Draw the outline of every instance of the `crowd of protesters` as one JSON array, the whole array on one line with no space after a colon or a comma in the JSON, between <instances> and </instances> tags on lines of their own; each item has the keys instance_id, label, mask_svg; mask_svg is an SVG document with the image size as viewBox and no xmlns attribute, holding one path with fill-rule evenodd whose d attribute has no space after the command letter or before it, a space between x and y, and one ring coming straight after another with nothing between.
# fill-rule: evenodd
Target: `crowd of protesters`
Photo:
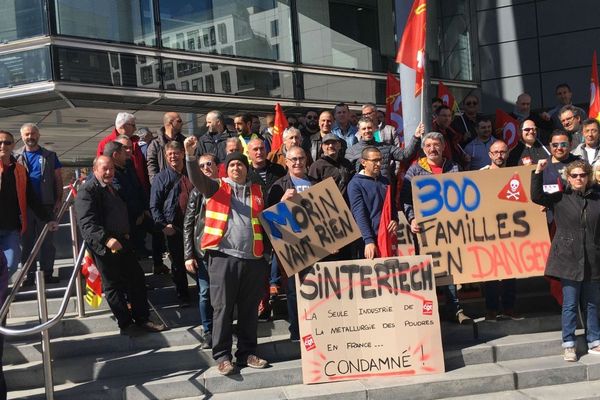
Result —
<instances>
[{"instance_id":1,"label":"crowd of protesters","mask_svg":"<svg viewBox=\"0 0 600 400\"><path fill-rule=\"evenodd\" d=\"M113 131L99 143L92 172L79 191L75 202L79 229L101 272L105 296L123 335L163 331L166 327L149 319L144 273L138 260L152 256L155 274L171 273L180 307L190 307L188 273L197 280L203 349L211 348L220 373L227 376L238 371L232 360L233 312L237 307L237 365L263 369L268 363L256 354L258 319L271 316L271 300L286 292L291 340L299 340L294 279L286 279L257 219L261 211L300 192L329 177L333 178L358 223L362 239L329 256L327 260L381 257L378 239L382 232L395 232L398 227L398 211L403 211L414 235L421 229L414 215L410 182L413 177L539 163L534 175L533 200L545 205L550 232L572 232L564 227L565 209L571 212L581 197L595 208L597 194L591 190L592 166L600 177L599 122L571 103L572 92L566 83L556 86L557 105L546 112L531 112L531 96L523 92L516 100L512 116L519 120L519 141L510 151L491 119L479 113L479 98L472 94L463 99L463 112L457 116L438 98L432 100L432 130L428 134L421 123L406 143L373 103L364 104L358 115L341 102L332 110L308 110L301 115L288 115L289 127L283 132L281 146L273 146L274 115L267 116L262 130L259 117L241 112L229 119L217 109L206 114L206 133L186 137L181 133L184 124L178 112L167 112L155 137L148 128L138 128L134 114L118 113ZM55 153L39 145L40 131L35 124L24 124L20 131L23 148L15 149L15 137L9 132L0 130L0 199L4 212L0 214L0 245L10 275L29 257L33 242L46 222L56 231L55 215L63 200L61 164ZM589 294L598 291L594 252L568 276L551 267L549 274L561 279L565 302L563 306L563 343L566 359L573 360L574 310L581 291L588 302L588 321L600 299ZM487 313L484 319L515 318L515 280L484 283ZM442 288L451 318L462 324L473 322L462 308L454 284ZM47 283L59 280L53 276L54 250L50 234L40 249L39 263ZM597 319L588 325L590 351L600 351L600 335ZM383 207L391 207L392 220L380 225ZM594 233L581 251L600 245ZM385 201L388 188L394 193L392 204ZM170 268L162 262L167 250ZM152 241L152 249L145 248L148 236ZM24 285L34 284L31 274Z\"/></svg>"}]
</instances>

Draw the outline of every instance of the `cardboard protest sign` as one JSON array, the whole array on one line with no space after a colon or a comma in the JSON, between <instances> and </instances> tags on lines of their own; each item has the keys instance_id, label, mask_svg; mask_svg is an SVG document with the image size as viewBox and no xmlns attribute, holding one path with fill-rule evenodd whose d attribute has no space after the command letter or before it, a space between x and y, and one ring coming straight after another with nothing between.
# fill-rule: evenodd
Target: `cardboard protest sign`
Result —
<instances>
[{"instance_id":1,"label":"cardboard protest sign","mask_svg":"<svg viewBox=\"0 0 600 400\"><path fill-rule=\"evenodd\" d=\"M337 186L331 177L323 181L296 195L290 200L279 203L263 211L260 216L260 221L268 236L282 266L288 277L340 249L346 245L361 237L360 231Z\"/></svg>"},{"instance_id":2,"label":"cardboard protest sign","mask_svg":"<svg viewBox=\"0 0 600 400\"><path fill-rule=\"evenodd\" d=\"M307 384L378 377L407 376L444 372L444 362L432 260L430 256L387 258L318 263L307 271L299 274L296 281L302 361L303 382Z\"/></svg>"},{"instance_id":3,"label":"cardboard protest sign","mask_svg":"<svg viewBox=\"0 0 600 400\"><path fill-rule=\"evenodd\" d=\"M422 232L417 235L422 254L430 254L433 258L437 284L465 283L513 278L521 278L543 275L550 247L550 242L545 215L529 198L531 166L518 167L414 177L412 181L414 214Z\"/></svg>"}]
</instances>

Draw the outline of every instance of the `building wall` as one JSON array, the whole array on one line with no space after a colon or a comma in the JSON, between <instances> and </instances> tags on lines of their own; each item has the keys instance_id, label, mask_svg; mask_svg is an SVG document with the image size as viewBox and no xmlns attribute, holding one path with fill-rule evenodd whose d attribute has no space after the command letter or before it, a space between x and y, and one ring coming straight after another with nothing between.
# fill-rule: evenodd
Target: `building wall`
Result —
<instances>
[{"instance_id":1,"label":"building wall","mask_svg":"<svg viewBox=\"0 0 600 400\"><path fill-rule=\"evenodd\" d=\"M565 82L571 86L574 94L573 101L587 109L589 101L589 91L590 69L593 50L600 51L600 2L596 0L477 0L476 5L476 15L478 31L478 45L483 111L492 114L496 108L512 109L518 93L527 92L532 95L532 108L548 108L555 105L554 89L557 84Z\"/></svg>"}]
</instances>

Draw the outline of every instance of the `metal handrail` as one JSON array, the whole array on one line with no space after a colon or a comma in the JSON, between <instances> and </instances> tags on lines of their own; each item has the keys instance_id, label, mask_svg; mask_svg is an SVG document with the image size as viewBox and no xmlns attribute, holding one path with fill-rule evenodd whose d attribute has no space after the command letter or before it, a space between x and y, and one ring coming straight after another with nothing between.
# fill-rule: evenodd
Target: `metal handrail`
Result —
<instances>
[{"instance_id":1,"label":"metal handrail","mask_svg":"<svg viewBox=\"0 0 600 400\"><path fill-rule=\"evenodd\" d=\"M4 320L12 303L14 300L31 266L34 262L49 231L48 224L45 224L39 236L34 245L30 255L18 274L11 291L0 309L0 320ZM60 221L68 207L70 207L75 195L74 190L69 190L67 197L62 204L55 221ZM45 329L42 329L29 332L32 328L20 330L16 330L0 327L0 333L5 335L12 336L23 334L27 334L39 333ZM61 307L66 310L68 296L72 287L73 277L78 275L72 274L69 284L65 293ZM81 252L75 264L74 272L79 272L78 263L81 263ZM58 322L55 317L47 323L53 322L46 328L50 328ZM78 181L73 184L76 186ZM70 188L71 186L66 187Z\"/></svg>"}]
</instances>

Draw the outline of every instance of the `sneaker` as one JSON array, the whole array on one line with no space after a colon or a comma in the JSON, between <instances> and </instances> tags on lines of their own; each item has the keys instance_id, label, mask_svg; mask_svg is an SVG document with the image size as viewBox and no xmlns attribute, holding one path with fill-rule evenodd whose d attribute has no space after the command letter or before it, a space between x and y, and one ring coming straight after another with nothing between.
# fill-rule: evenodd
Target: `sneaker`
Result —
<instances>
[{"instance_id":1,"label":"sneaker","mask_svg":"<svg viewBox=\"0 0 600 400\"><path fill-rule=\"evenodd\" d=\"M459 310L456 314L456 319L458 323L462 325L465 324L472 324L473 322L472 318L466 315L463 310Z\"/></svg>"},{"instance_id":2,"label":"sneaker","mask_svg":"<svg viewBox=\"0 0 600 400\"><path fill-rule=\"evenodd\" d=\"M564 352L563 356L564 360L569 362L573 362L577 361L577 356L575 347L566 347L565 349L564 347Z\"/></svg>"},{"instance_id":3,"label":"sneaker","mask_svg":"<svg viewBox=\"0 0 600 400\"><path fill-rule=\"evenodd\" d=\"M168 267L165 265L163 264L153 265L153 274L155 275L168 274L170 271Z\"/></svg>"},{"instance_id":4,"label":"sneaker","mask_svg":"<svg viewBox=\"0 0 600 400\"><path fill-rule=\"evenodd\" d=\"M138 327L147 332L155 333L164 331L166 329L165 325L148 320L148 321L138 324Z\"/></svg>"},{"instance_id":5,"label":"sneaker","mask_svg":"<svg viewBox=\"0 0 600 400\"><path fill-rule=\"evenodd\" d=\"M239 361L236 363L240 366L245 366L256 369L261 369L265 368L268 364L267 360L262 359L255 355L251 355L253 354L247 356L247 357L244 363Z\"/></svg>"},{"instance_id":6,"label":"sneaker","mask_svg":"<svg viewBox=\"0 0 600 400\"><path fill-rule=\"evenodd\" d=\"M597 346L593 348L589 349L588 350L588 354L600 355L600 345Z\"/></svg>"},{"instance_id":7,"label":"sneaker","mask_svg":"<svg viewBox=\"0 0 600 400\"><path fill-rule=\"evenodd\" d=\"M235 367L230 360L226 360L221 362L220 362L217 367L219 374L226 376L231 375L237 372Z\"/></svg>"},{"instance_id":8,"label":"sneaker","mask_svg":"<svg viewBox=\"0 0 600 400\"><path fill-rule=\"evenodd\" d=\"M525 319L521 316L515 313L514 310L510 309L506 310L504 310L502 314L500 316L501 319L517 320L521 320Z\"/></svg>"},{"instance_id":9,"label":"sneaker","mask_svg":"<svg viewBox=\"0 0 600 400\"><path fill-rule=\"evenodd\" d=\"M211 332L204 332L202 335L202 343L200 347L202 349L211 349L212 347L212 336Z\"/></svg>"},{"instance_id":10,"label":"sneaker","mask_svg":"<svg viewBox=\"0 0 600 400\"><path fill-rule=\"evenodd\" d=\"M486 313L485 320L485 321L492 322L496 322L498 317L496 312L494 311L489 311Z\"/></svg>"}]
</instances>

